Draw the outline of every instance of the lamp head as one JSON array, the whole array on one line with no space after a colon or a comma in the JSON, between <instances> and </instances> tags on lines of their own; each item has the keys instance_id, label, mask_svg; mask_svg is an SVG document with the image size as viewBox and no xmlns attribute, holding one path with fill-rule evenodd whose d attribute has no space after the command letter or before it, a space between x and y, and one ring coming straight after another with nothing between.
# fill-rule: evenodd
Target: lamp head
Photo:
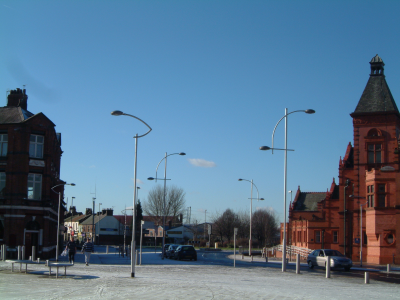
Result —
<instances>
[{"instance_id":1,"label":"lamp head","mask_svg":"<svg viewBox=\"0 0 400 300\"><path fill-rule=\"evenodd\" d=\"M266 200L263 198L259 198L259 200Z\"/></svg>"},{"instance_id":2,"label":"lamp head","mask_svg":"<svg viewBox=\"0 0 400 300\"><path fill-rule=\"evenodd\" d=\"M186 155L186 153L182 152L178 154L182 156Z\"/></svg>"},{"instance_id":3,"label":"lamp head","mask_svg":"<svg viewBox=\"0 0 400 300\"><path fill-rule=\"evenodd\" d=\"M154 180L156 178L150 177L146 179L150 180Z\"/></svg>"},{"instance_id":4,"label":"lamp head","mask_svg":"<svg viewBox=\"0 0 400 300\"><path fill-rule=\"evenodd\" d=\"M140 189L140 187L137 187L137 189Z\"/></svg>"},{"instance_id":5,"label":"lamp head","mask_svg":"<svg viewBox=\"0 0 400 300\"><path fill-rule=\"evenodd\" d=\"M316 111L312 109L309 109L305 110L305 113L310 114L314 114L315 112Z\"/></svg>"},{"instance_id":6,"label":"lamp head","mask_svg":"<svg viewBox=\"0 0 400 300\"><path fill-rule=\"evenodd\" d=\"M262 146L258 149L263 150L270 150L271 148L267 146Z\"/></svg>"},{"instance_id":7,"label":"lamp head","mask_svg":"<svg viewBox=\"0 0 400 300\"><path fill-rule=\"evenodd\" d=\"M73 183L69 184L67 185L75 186L75 184Z\"/></svg>"},{"instance_id":8,"label":"lamp head","mask_svg":"<svg viewBox=\"0 0 400 300\"><path fill-rule=\"evenodd\" d=\"M116 111L112 111L111 114L111 115L115 116L119 116L125 114L121 111L117 110Z\"/></svg>"},{"instance_id":9,"label":"lamp head","mask_svg":"<svg viewBox=\"0 0 400 300\"><path fill-rule=\"evenodd\" d=\"M238 181L242 181L244 179L239 178Z\"/></svg>"}]
</instances>

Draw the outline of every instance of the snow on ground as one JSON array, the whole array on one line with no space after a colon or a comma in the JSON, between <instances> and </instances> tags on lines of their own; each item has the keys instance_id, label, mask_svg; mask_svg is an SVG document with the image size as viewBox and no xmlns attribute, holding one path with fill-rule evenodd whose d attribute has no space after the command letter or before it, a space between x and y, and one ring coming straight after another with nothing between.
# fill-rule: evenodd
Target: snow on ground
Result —
<instances>
[{"instance_id":1,"label":"snow on ground","mask_svg":"<svg viewBox=\"0 0 400 300\"><path fill-rule=\"evenodd\" d=\"M67 269L67 277L60 276L57 280L54 275L49 277L47 267L34 265L28 267L28 274L19 273L19 266L14 267L14 273L11 272L11 264L0 262L0 299L162 299L343 299L400 299L400 287L396 284L373 281L369 284L365 284L363 279L351 277L339 278L332 274L332 278L327 279L320 273L304 272L297 276L293 270L283 273L277 268L254 267L250 265L242 267L211 265L205 265L200 259L196 262L188 261L161 260L160 253L143 253L143 265L135 267L135 278L130 278L131 268L127 259L114 254L92 254L91 263L88 267L83 264L83 255L77 254L75 266Z\"/></svg>"}]
</instances>

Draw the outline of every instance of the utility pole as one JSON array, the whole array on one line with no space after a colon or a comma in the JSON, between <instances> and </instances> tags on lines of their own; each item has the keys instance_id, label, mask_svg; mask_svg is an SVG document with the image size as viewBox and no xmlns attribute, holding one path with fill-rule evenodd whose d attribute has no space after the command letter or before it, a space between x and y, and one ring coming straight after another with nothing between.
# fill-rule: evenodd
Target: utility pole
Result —
<instances>
[{"instance_id":1,"label":"utility pole","mask_svg":"<svg viewBox=\"0 0 400 300\"><path fill-rule=\"evenodd\" d=\"M204 240L206 236L206 216L207 210L205 210L205 216L204 231Z\"/></svg>"}]
</instances>

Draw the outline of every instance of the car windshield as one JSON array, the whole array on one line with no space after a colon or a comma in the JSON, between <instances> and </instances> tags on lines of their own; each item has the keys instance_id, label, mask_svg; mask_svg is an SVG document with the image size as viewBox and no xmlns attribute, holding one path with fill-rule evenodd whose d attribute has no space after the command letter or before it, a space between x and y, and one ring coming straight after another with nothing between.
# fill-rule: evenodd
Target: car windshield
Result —
<instances>
[{"instance_id":1,"label":"car windshield","mask_svg":"<svg viewBox=\"0 0 400 300\"><path fill-rule=\"evenodd\" d=\"M325 256L345 256L339 252L340 251L334 250L325 250Z\"/></svg>"}]
</instances>

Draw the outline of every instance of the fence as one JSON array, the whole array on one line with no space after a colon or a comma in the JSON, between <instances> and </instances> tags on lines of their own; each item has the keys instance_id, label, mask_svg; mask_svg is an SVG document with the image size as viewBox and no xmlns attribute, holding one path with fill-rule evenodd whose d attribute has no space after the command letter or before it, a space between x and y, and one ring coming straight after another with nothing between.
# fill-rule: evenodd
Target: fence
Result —
<instances>
[{"instance_id":1,"label":"fence","mask_svg":"<svg viewBox=\"0 0 400 300\"><path fill-rule=\"evenodd\" d=\"M296 254L300 254L300 256L302 259L306 259L309 254L314 250L306 248L304 248L293 246L286 246L286 253L289 258L296 255ZM278 251L281 252L283 251L283 247L282 245L278 245L274 247L273 246L274 251Z\"/></svg>"}]
</instances>

